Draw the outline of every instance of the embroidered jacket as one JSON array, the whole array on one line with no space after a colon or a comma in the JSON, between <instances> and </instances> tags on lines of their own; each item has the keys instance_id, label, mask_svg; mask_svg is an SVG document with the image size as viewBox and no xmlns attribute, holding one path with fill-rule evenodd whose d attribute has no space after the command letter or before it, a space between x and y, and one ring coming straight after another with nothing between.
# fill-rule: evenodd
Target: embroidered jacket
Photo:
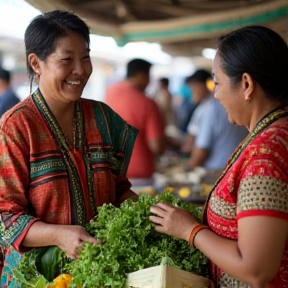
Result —
<instances>
[{"instance_id":1,"label":"embroidered jacket","mask_svg":"<svg viewBox=\"0 0 288 288\"><path fill-rule=\"evenodd\" d=\"M117 204L121 194L130 189L131 185L126 176L126 172L137 133L136 129L126 123L123 119L104 103L80 98L75 107L76 123L74 131L74 147L70 147L68 141L38 89L33 95L17 105L1 118L0 135L0 212L1 218L0 243L3 250L7 250L10 244L17 251L25 251L20 245L30 226L39 219L47 223L84 225L97 214L97 207L105 203Z\"/></svg>"}]
</instances>

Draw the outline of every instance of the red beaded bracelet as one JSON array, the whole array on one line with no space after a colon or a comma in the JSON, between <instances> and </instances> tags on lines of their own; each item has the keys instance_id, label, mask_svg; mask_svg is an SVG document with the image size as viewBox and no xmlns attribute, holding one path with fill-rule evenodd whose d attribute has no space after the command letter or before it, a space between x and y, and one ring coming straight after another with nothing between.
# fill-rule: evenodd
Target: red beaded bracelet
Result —
<instances>
[{"instance_id":1,"label":"red beaded bracelet","mask_svg":"<svg viewBox=\"0 0 288 288\"><path fill-rule=\"evenodd\" d=\"M189 241L190 247L191 245L194 249L196 248L194 244L194 240L198 232L202 230L203 229L211 229L207 226L202 224L199 224L195 226L192 230L189 237Z\"/></svg>"}]
</instances>

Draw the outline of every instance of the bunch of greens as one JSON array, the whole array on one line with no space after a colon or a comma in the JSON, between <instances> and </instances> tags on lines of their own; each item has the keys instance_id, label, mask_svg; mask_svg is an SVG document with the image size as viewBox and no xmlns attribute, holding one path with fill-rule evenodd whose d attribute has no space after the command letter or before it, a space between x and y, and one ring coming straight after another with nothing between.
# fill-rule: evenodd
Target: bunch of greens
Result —
<instances>
[{"instance_id":1,"label":"bunch of greens","mask_svg":"<svg viewBox=\"0 0 288 288\"><path fill-rule=\"evenodd\" d=\"M88 223L86 228L89 233L96 238L105 240L104 244L98 245L93 245L86 243L84 249L81 251L79 259L67 264L66 268L72 276L74 287L108 287L117 288L123 287L127 274L142 269L159 265L164 258L170 265L203 276L208 276L207 258L198 250L191 249L187 241L182 240L156 232L155 225L148 218L150 211L150 206L162 202L170 204L174 206L180 207L188 211L199 220L201 215L201 208L189 203L185 203L168 188L162 193L154 197L147 195L140 195L138 202L127 200L118 208L110 204L106 204L98 208L98 215Z\"/></svg>"},{"instance_id":2,"label":"bunch of greens","mask_svg":"<svg viewBox=\"0 0 288 288\"><path fill-rule=\"evenodd\" d=\"M21 288L26 288L30 287L39 288L44 288L50 282L59 275L65 271L65 267L71 260L66 256L65 252L56 246L50 246L48 247L38 248L24 254L22 258L18 268L12 270L17 281L21 283Z\"/></svg>"},{"instance_id":3,"label":"bunch of greens","mask_svg":"<svg viewBox=\"0 0 288 288\"><path fill-rule=\"evenodd\" d=\"M191 249L187 241L174 238L155 231L155 225L148 218L150 214L150 206L163 202L189 211L200 223L201 208L189 203L184 202L183 202L169 187L155 197L148 195L141 195L136 203L128 199L118 208L108 203L98 208L98 215L87 224L86 229L95 238L104 240L104 244L94 245L86 243L77 260L70 261L57 246L40 248L24 254L19 268L14 271L15 276L21 284L22 288L32 287L37 288L46 287L47 283L61 273L68 273L72 275L72 282L71 287L102 288L106 287L117 288L123 287L127 274L142 269L165 264L203 276L208 276L208 260L199 250Z\"/></svg>"}]
</instances>

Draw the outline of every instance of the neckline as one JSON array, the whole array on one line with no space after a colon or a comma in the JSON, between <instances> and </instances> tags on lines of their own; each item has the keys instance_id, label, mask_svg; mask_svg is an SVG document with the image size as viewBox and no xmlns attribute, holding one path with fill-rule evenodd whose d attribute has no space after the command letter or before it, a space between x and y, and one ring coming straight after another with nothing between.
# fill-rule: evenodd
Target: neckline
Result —
<instances>
[{"instance_id":1,"label":"neckline","mask_svg":"<svg viewBox=\"0 0 288 288\"><path fill-rule=\"evenodd\" d=\"M216 181L207 198L206 201L203 211L202 218L203 222L207 223L207 213L208 203L213 192L224 177L229 170L238 159L247 146L266 128L268 127L277 120L284 117L288 115L288 110L284 110L280 108L278 108L271 111L262 117L257 123L252 132L250 132L246 138L240 143L227 162L226 166L224 170L220 176Z\"/></svg>"},{"instance_id":2,"label":"neckline","mask_svg":"<svg viewBox=\"0 0 288 288\"><path fill-rule=\"evenodd\" d=\"M75 129L75 144L74 151L71 151L69 144L53 114L38 88L32 95L32 100L34 104L40 112L42 116L47 123L47 126L58 145L59 145L67 171L69 180L69 188L71 199L71 223L84 226L86 222L86 215L85 200L82 191L82 186L80 176L78 171L74 153L77 152L82 153L85 164L85 170L89 171L89 163L87 157L84 152L85 151L84 144L84 133L85 128L83 119L83 115L79 101L75 102L77 123ZM89 195L92 195L92 187L89 183ZM87 176L90 182L91 181L89 173L87 172Z\"/></svg>"},{"instance_id":3,"label":"neckline","mask_svg":"<svg viewBox=\"0 0 288 288\"><path fill-rule=\"evenodd\" d=\"M80 141L81 141L83 132L81 128L81 117L82 119L81 108L78 100L75 104L75 109L73 122L75 123L75 128L73 123L73 145L71 145L65 133L58 122L51 110L45 99L41 93L41 92L38 88L32 95L33 100L41 110L44 117L48 123L48 125L53 132L61 148L67 151L73 151L78 150L82 147Z\"/></svg>"}]
</instances>

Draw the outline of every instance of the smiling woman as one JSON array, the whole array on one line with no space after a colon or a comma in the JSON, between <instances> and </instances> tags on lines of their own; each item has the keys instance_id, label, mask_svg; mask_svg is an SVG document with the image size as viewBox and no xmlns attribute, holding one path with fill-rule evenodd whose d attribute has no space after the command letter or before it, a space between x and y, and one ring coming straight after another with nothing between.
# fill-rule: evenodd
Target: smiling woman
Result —
<instances>
[{"instance_id":1,"label":"smiling woman","mask_svg":"<svg viewBox=\"0 0 288 288\"><path fill-rule=\"evenodd\" d=\"M230 122L245 126L250 130L249 134L232 154L222 174L216 182L208 197L203 216L204 226L196 221L191 215L182 210L162 203L150 209L156 215L149 218L157 224L156 231L186 240L205 254L211 261L211 275L217 287L254 288L288 288L288 145L288 81L288 47L284 40L275 32L262 26L248 26L237 30L220 38L217 52L213 64L215 86L215 96L226 109Z\"/></svg>"},{"instance_id":2,"label":"smiling woman","mask_svg":"<svg viewBox=\"0 0 288 288\"><path fill-rule=\"evenodd\" d=\"M68 36L62 36L56 43L56 48L53 53L49 54L44 61L34 53L30 53L28 56L28 60L32 68L36 73L39 78L39 88L47 103L54 112L57 119L61 127L64 131L70 128L72 121L66 121L74 118L74 102L80 99L83 90L92 72L92 65L90 59L87 41L78 32L68 32ZM29 42L30 35L26 32L26 43ZM67 113L65 118L57 114L63 114L63 109ZM72 109L68 109L70 105Z\"/></svg>"},{"instance_id":3,"label":"smiling woman","mask_svg":"<svg viewBox=\"0 0 288 288\"><path fill-rule=\"evenodd\" d=\"M90 236L84 228L85 224L96 215L98 206L107 203L118 205L128 198L138 199L136 194L130 190L131 185L127 178L126 173L136 136L138 132L104 103L80 98L92 71L92 67L89 54L90 50L89 30L86 24L73 13L56 10L36 16L25 30L25 42L28 73L31 85L34 79L39 83L38 89L24 101L18 104L1 118L0 129L0 210L1 227L0 234L1 258L5 261L0 263L1 287L19 287L13 276L13 270L20 261L22 253L38 247L59 246L70 258L77 258L78 253L84 242L101 245L96 239Z\"/></svg>"}]
</instances>

